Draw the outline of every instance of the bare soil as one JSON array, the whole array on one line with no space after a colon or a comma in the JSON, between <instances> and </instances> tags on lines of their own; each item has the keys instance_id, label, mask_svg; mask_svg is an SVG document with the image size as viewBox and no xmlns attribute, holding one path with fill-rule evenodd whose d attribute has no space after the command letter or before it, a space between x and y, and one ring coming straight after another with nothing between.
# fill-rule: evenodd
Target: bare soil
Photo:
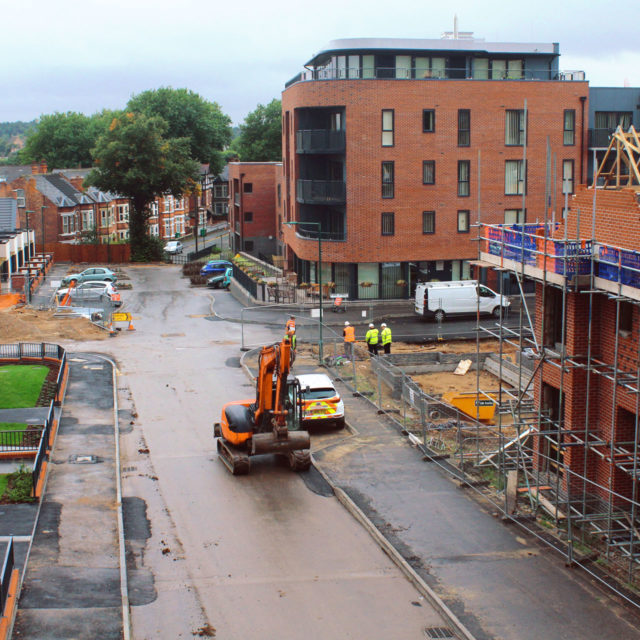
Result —
<instances>
[{"instance_id":1,"label":"bare soil","mask_svg":"<svg viewBox=\"0 0 640 640\"><path fill-rule=\"evenodd\" d=\"M59 340L76 340L83 341L108 339L108 332L97 327L84 318L71 318L55 317L52 310L41 311L25 307L15 307L10 309L0 311L0 343L27 342L55 342Z\"/></svg>"},{"instance_id":2,"label":"bare soil","mask_svg":"<svg viewBox=\"0 0 640 640\"><path fill-rule=\"evenodd\" d=\"M455 375L451 372L442 372L426 374L412 374L411 377L427 394L434 396L450 391L461 392L476 392L477 388L477 371L471 370L464 375ZM485 392L498 391L501 386L497 377L485 371L481 371L479 388Z\"/></svg>"},{"instance_id":3,"label":"bare soil","mask_svg":"<svg viewBox=\"0 0 640 640\"><path fill-rule=\"evenodd\" d=\"M400 342L394 342L391 349L392 353L411 353L428 352L459 353L472 353L477 351L476 340L453 340L451 341L444 341L425 344L412 344ZM483 353L488 352L493 352L498 353L500 349L499 340L490 339L479 341L479 351ZM517 347L506 342L503 342L503 354L509 354L517 352Z\"/></svg>"}]
</instances>

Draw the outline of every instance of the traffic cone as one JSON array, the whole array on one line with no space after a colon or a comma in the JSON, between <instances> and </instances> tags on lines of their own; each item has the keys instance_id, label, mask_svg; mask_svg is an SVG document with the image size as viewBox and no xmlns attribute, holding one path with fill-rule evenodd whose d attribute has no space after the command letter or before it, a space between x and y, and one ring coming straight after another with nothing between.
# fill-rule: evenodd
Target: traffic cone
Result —
<instances>
[{"instance_id":1,"label":"traffic cone","mask_svg":"<svg viewBox=\"0 0 640 640\"><path fill-rule=\"evenodd\" d=\"M113 337L117 335L117 334L113 327L113 322L110 320L108 327L109 335L111 337Z\"/></svg>"},{"instance_id":2,"label":"traffic cone","mask_svg":"<svg viewBox=\"0 0 640 640\"><path fill-rule=\"evenodd\" d=\"M132 318L129 319L128 331L134 331L135 329L132 322Z\"/></svg>"}]
</instances>

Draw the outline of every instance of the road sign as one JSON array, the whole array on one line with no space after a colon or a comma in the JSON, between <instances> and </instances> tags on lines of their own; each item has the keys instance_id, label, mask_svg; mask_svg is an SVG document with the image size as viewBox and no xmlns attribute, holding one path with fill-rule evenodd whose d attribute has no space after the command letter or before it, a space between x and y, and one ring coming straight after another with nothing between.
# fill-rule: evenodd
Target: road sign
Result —
<instances>
[{"instance_id":1,"label":"road sign","mask_svg":"<svg viewBox=\"0 0 640 640\"><path fill-rule=\"evenodd\" d=\"M125 313L119 312L121 313L113 313L112 316L112 321L115 322L129 322L132 320L131 315L130 313Z\"/></svg>"}]
</instances>

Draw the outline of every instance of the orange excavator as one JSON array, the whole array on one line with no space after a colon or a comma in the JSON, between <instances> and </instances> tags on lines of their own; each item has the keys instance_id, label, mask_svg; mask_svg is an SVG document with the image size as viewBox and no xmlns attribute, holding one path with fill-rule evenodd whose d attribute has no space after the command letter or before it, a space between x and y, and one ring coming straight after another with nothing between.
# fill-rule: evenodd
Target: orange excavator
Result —
<instances>
[{"instance_id":1,"label":"orange excavator","mask_svg":"<svg viewBox=\"0 0 640 640\"><path fill-rule=\"evenodd\" d=\"M248 474L250 467L250 456L261 454L280 454L286 457L292 470L299 471L308 469L310 465L310 437L308 432L301 430L301 406L299 400L300 388L297 379L290 375L292 350L290 340L285 337L280 343L263 347L260 353L255 400L234 401L223 405L221 423L214 423L214 436L217 440L218 455L234 476Z\"/></svg>"}]
</instances>

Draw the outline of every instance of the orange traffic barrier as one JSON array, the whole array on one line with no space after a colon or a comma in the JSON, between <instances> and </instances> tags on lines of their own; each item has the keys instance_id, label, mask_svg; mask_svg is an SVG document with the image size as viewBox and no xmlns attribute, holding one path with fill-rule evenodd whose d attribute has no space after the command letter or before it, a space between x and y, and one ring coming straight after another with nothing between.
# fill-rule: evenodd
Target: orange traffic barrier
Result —
<instances>
[{"instance_id":1,"label":"orange traffic barrier","mask_svg":"<svg viewBox=\"0 0 640 640\"><path fill-rule=\"evenodd\" d=\"M5 640L8 636L8 632L14 617L17 602L17 598L19 571L18 569L14 569L11 574L5 607L0 620L0 640Z\"/></svg>"}]
</instances>

